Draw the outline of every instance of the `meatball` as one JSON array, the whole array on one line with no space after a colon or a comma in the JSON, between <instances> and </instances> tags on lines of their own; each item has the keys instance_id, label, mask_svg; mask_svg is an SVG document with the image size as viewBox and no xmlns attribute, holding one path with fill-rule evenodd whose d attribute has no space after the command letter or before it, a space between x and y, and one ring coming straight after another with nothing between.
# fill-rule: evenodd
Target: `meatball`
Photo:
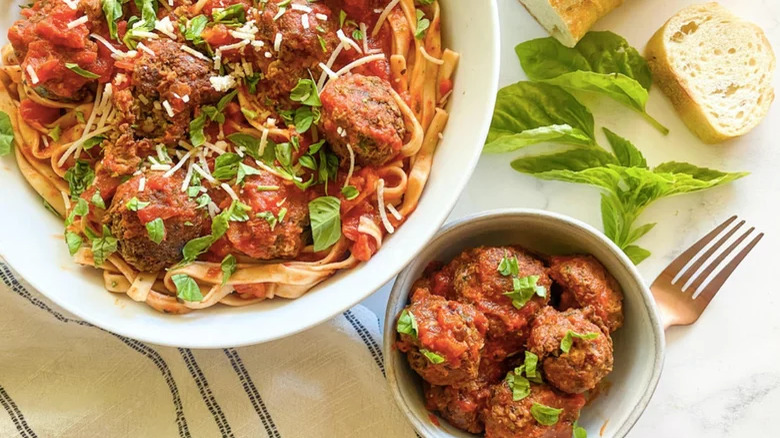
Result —
<instances>
[{"instance_id":1,"label":"meatball","mask_svg":"<svg viewBox=\"0 0 780 438\"><path fill-rule=\"evenodd\" d=\"M197 209L197 204L179 189L184 179L180 171L167 178L160 172L149 171L131 178L117 187L115 195L104 219L113 234L118 240L118 250L126 262L142 272L155 272L173 265L180 261L182 257L181 250L188 241L208 233L206 225L208 215L205 209ZM164 235L162 241L158 244L152 241L146 228L146 224L158 218L163 219ZM140 202L136 212L131 209L127 205L135 197ZM144 189L139 192L139 185L143 177Z\"/></svg>"},{"instance_id":2,"label":"meatball","mask_svg":"<svg viewBox=\"0 0 780 438\"><path fill-rule=\"evenodd\" d=\"M177 142L187 133L194 109L204 104L217 102L222 94L214 89L209 80L213 73L211 63L181 50L181 43L167 38L145 40L144 42L156 55L152 56L145 51L139 51L140 56L135 62L129 86L113 94L114 103L124 115L126 122L136 126L135 134L169 145ZM170 113L163 105L164 101L170 105Z\"/></svg>"},{"instance_id":3,"label":"meatball","mask_svg":"<svg viewBox=\"0 0 780 438\"><path fill-rule=\"evenodd\" d=\"M112 176L125 175L129 175L133 173L138 169L144 158L156 153L156 146L150 141L146 139L135 140L132 133L128 127L125 126L119 129L124 132L114 141L107 141L103 143L105 147L103 151L104 155L101 161L103 169L108 170Z\"/></svg>"},{"instance_id":4,"label":"meatball","mask_svg":"<svg viewBox=\"0 0 780 438\"><path fill-rule=\"evenodd\" d=\"M443 270L451 272L453 299L472 304L478 310L482 311L489 320L488 342L496 353L505 357L522 350L535 314L548 302L551 281L542 262L521 248L513 247L479 247L464 251ZM514 300L506 293L514 291L514 279L524 279L532 276L538 277L536 284L540 290L536 293L532 292L529 299L524 303L520 300ZM509 273L505 275L499 271L499 267L504 259L512 262L517 259L517 274ZM522 287L520 293L527 293L529 288Z\"/></svg>"},{"instance_id":5,"label":"meatball","mask_svg":"<svg viewBox=\"0 0 780 438\"><path fill-rule=\"evenodd\" d=\"M587 319L585 313L593 311L588 307L584 312L575 308L564 312L559 312L550 307L546 307L536 316L528 342L528 349L538 356L547 382L558 389L568 393L582 393L595 387L613 368L613 346L606 327L600 327ZM583 339L570 335L572 343L568 352L562 352L562 341L570 332L590 337Z\"/></svg>"},{"instance_id":6,"label":"meatball","mask_svg":"<svg viewBox=\"0 0 780 438\"><path fill-rule=\"evenodd\" d=\"M573 256L556 256L551 258L549 272L550 277L562 286L564 290L561 301L561 311L571 306L580 308L590 306L594 309L595 313L612 332L622 326L623 320L622 306L623 294L620 286L614 278L597 259L589 255L577 255Z\"/></svg>"},{"instance_id":7,"label":"meatball","mask_svg":"<svg viewBox=\"0 0 780 438\"><path fill-rule=\"evenodd\" d=\"M342 162L349 162L350 156L349 147L354 154L355 163L361 166L379 166L387 162L398 154L402 147L406 131L402 114L393 96L390 84L376 76L365 76L358 74L350 74L331 80L324 88L320 96L322 107L320 126L332 150L341 158Z\"/></svg>"},{"instance_id":8,"label":"meatball","mask_svg":"<svg viewBox=\"0 0 780 438\"><path fill-rule=\"evenodd\" d=\"M264 170L258 170L260 174L246 177L243 187L236 185L232 187L243 203L252 208L248 215L249 219L243 222L231 221L226 236L234 248L253 258L266 260L280 258L295 258L304 246L303 229L308 221L308 202L305 193L287 181ZM229 197L221 205L226 208L230 203ZM250 159L244 163L251 166Z\"/></svg>"},{"instance_id":9,"label":"meatball","mask_svg":"<svg viewBox=\"0 0 780 438\"><path fill-rule=\"evenodd\" d=\"M484 430L483 413L491 392L490 387L501 380L508 370L507 365L502 362L489 360L483 357L480 362L479 373L477 379L469 381L463 385L457 387L451 386L435 386L424 382L424 390L426 401L426 409L437 412L452 425L460 429L473 433L480 433Z\"/></svg>"},{"instance_id":10,"label":"meatball","mask_svg":"<svg viewBox=\"0 0 780 438\"><path fill-rule=\"evenodd\" d=\"M412 317L411 330L400 332L399 350L406 352L411 367L427 381L435 385L457 385L465 383L476 378L478 374L480 359L479 353L484 344L484 338L487 327L487 321L483 314L470 305L447 300L439 296L431 295L427 289L421 288L414 292L411 303L399 317L400 324L404 323L404 317Z\"/></svg>"},{"instance_id":11,"label":"meatball","mask_svg":"<svg viewBox=\"0 0 780 438\"><path fill-rule=\"evenodd\" d=\"M21 66L25 81L41 96L48 99L60 101L78 101L85 97L90 88L97 82L107 80L112 68L109 50L89 39L89 34L104 25L105 20L102 15L100 1L96 0L85 0L78 3L77 9L73 10L63 2L53 1L36 1L31 7L22 9L21 14L22 18L14 23L8 31L8 39ZM88 71L99 75L100 79L86 78L67 68L65 63L73 63ZM86 16L88 20L85 24L67 29L66 24L82 16ZM37 82L27 73L29 67L35 72Z\"/></svg>"},{"instance_id":12,"label":"meatball","mask_svg":"<svg viewBox=\"0 0 780 438\"><path fill-rule=\"evenodd\" d=\"M571 438L573 433L573 425L579 417L579 413L585 403L585 398L578 394L574 395L562 394L547 386L534 383L530 384L530 394L521 400L513 401L513 392L507 383L503 382L492 387L491 393L484 415L486 438ZM553 424L547 425L541 423L533 413L539 409L539 405L562 410L558 415L557 421Z\"/></svg>"}]
</instances>

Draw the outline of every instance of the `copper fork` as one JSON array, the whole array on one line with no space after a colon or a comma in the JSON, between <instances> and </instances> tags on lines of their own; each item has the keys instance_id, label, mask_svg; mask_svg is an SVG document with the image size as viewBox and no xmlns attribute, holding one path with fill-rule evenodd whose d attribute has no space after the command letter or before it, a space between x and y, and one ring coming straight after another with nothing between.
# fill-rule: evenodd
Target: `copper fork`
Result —
<instances>
[{"instance_id":1,"label":"copper fork","mask_svg":"<svg viewBox=\"0 0 780 438\"><path fill-rule=\"evenodd\" d=\"M689 325L697 321L708 305L735 269L763 237L765 233L759 233L718 271L697 296L695 293L716 270L756 229L751 227L737 238L700 272L700 268L746 223L743 219L734 226L730 227L738 218L734 215L702 238L676 258L658 277L650 287L660 311L664 329L677 325ZM719 239L701 254L702 250L715 240Z\"/></svg>"}]
</instances>

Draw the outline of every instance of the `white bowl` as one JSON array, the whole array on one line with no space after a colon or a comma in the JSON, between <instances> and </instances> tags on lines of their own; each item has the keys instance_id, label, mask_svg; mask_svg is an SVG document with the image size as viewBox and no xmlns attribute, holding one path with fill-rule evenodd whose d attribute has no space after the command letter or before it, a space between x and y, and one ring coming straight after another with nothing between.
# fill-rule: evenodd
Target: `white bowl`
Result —
<instances>
[{"instance_id":1,"label":"white bowl","mask_svg":"<svg viewBox=\"0 0 780 438\"><path fill-rule=\"evenodd\" d=\"M664 349L664 335L652 297L635 267L625 255L601 233L587 224L565 216L539 210L507 209L481 213L458 220L445 226L412 263L399 274L391 293L385 320L384 346L387 380L396 401L415 429L423 436L429 438L472 437L476 436L455 428L442 418L434 425L425 407L421 379L409 366L404 354L393 347L396 337L395 325L396 317L407 303L411 286L430 261L447 262L465 249L482 245L496 245L517 244L541 253L552 254L589 253L596 257L619 282L624 292L624 326L614 333L614 370L606 377L610 389L583 408L579 424L587 429L589 437L620 438L625 436L638 419L651 398L661 373ZM600 431L605 422L604 433L600 436Z\"/></svg>"},{"instance_id":2,"label":"white bowl","mask_svg":"<svg viewBox=\"0 0 780 438\"><path fill-rule=\"evenodd\" d=\"M64 224L43 208L40 198L21 176L12 156L2 159L0 193L5 213L0 216L0 255L39 291L70 312L109 331L156 344L196 348L218 348L259 343L290 335L325 321L357 303L382 286L404 267L437 231L448 215L476 165L489 125L496 95L499 70L498 14L495 0L471 1L441 0L443 45L461 53L461 59L455 74L449 121L435 155L431 174L417 209L371 260L354 269L339 273L297 300L276 299L243 308L220 306L179 316L161 314L124 296L106 292L98 270L78 268L71 259L62 238Z\"/></svg>"}]
</instances>

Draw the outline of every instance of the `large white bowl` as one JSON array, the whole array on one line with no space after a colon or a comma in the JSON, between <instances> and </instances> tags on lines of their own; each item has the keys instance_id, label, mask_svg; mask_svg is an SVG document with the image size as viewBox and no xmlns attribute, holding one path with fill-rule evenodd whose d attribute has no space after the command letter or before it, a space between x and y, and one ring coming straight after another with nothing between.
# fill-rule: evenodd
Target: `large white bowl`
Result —
<instances>
[{"instance_id":1,"label":"large white bowl","mask_svg":"<svg viewBox=\"0 0 780 438\"><path fill-rule=\"evenodd\" d=\"M558 255L576 253L588 253L596 257L617 280L624 291L624 325L613 334L614 346L614 369L606 378L610 388L584 407L578 423L587 429L589 437L620 438L625 436L641 415L655 390L661 373L664 349L664 336L652 296L635 267L623 253L601 233L587 224L565 216L540 210L509 209L485 212L461 219L449 224L431 241L417 258L399 274L391 293L385 319L384 348L388 383L398 405L418 432L426 438L472 438L476 436L457 429L442 419L435 425L425 407L421 379L409 366L404 353L393 347L396 339L396 317L407 303L411 286L431 261L447 262L465 249L483 245L498 245L517 244L543 254Z\"/></svg>"},{"instance_id":2,"label":"large white bowl","mask_svg":"<svg viewBox=\"0 0 780 438\"><path fill-rule=\"evenodd\" d=\"M290 335L325 321L357 303L391 279L418 253L446 219L475 167L488 129L496 95L499 69L499 49L498 16L495 0L441 0L443 45L461 53L461 60L456 71L450 106L450 118L434 158L432 171L417 209L371 260L354 269L337 274L297 300L276 299L242 308L220 306L179 316L161 314L124 296L107 293L97 270L77 267L70 258L62 238L63 222L44 209L40 198L28 185L19 172L12 156L0 161L0 196L4 212L0 217L0 255L37 289L65 309L94 324L112 332L160 345L196 348L216 348L254 344Z\"/></svg>"}]
</instances>

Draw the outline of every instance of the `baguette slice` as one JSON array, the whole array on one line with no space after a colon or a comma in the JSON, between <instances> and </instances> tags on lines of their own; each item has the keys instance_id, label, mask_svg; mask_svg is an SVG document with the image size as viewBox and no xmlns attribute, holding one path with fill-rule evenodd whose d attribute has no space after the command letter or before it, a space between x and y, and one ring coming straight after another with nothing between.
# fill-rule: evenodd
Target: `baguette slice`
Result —
<instances>
[{"instance_id":1,"label":"baguette slice","mask_svg":"<svg viewBox=\"0 0 780 438\"><path fill-rule=\"evenodd\" d=\"M740 19L715 2L686 7L668 20L649 41L646 48L646 57L658 85L669 98L690 130L706 143L716 143L745 134L761 122L774 98L772 79L775 67L775 57L769 42L760 27Z\"/></svg>"},{"instance_id":2,"label":"baguette slice","mask_svg":"<svg viewBox=\"0 0 780 438\"><path fill-rule=\"evenodd\" d=\"M574 47L596 21L623 3L623 0L520 0L529 12L550 34L567 47Z\"/></svg>"}]
</instances>

